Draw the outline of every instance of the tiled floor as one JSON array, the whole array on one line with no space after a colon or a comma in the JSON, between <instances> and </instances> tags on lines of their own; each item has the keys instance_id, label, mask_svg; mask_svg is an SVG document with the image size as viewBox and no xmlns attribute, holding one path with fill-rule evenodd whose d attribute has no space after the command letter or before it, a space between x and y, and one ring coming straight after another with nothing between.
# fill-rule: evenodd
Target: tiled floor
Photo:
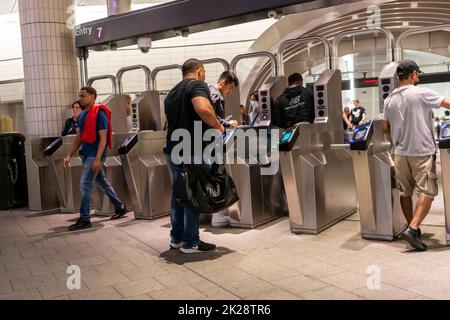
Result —
<instances>
[{"instance_id":1,"label":"tiled floor","mask_svg":"<svg viewBox=\"0 0 450 320\"><path fill-rule=\"evenodd\" d=\"M0 212L0 299L243 299L450 299L450 248L445 247L442 209L439 198L423 229L430 247L428 252L421 253L410 251L403 241L387 242L367 241L360 238L358 215L353 216L316 236L290 234L287 217L254 230L225 229L213 229L203 224L201 235L203 240L218 243L219 251L210 254L189 256L168 249L169 218L164 218L154 221L134 221L132 213L124 220L113 222L101 217L94 217L94 229L75 233L66 232L66 226L76 219L77 215L36 213L20 210ZM69 264L81 267L81 290L68 290L66 283L69 276L66 272ZM370 276L366 271L370 265L380 270L381 289L369 289L367 284Z\"/></svg>"},{"instance_id":2,"label":"tiled floor","mask_svg":"<svg viewBox=\"0 0 450 320\"><path fill-rule=\"evenodd\" d=\"M205 224L201 228L201 238L219 245L217 252L200 255L185 255L168 249L170 223L167 217L153 221L135 220L132 213L125 219L113 222L106 218L94 217L92 230L73 233L66 232L67 226L77 219L78 215L32 212L26 210L0 211L0 300L5 299L184 299L189 300L212 299L425 299L450 299L450 247L445 246L445 237L442 192L435 202L422 228L429 250L425 252L414 252L402 241L387 242L362 240L359 234L359 218L357 214L318 235L295 235L290 232L287 216L254 230L230 229L214 229ZM66 283L70 275L66 272L69 265L78 265L81 269L81 290L69 290ZM369 270L379 271L379 284L373 277Z\"/></svg>"}]
</instances>

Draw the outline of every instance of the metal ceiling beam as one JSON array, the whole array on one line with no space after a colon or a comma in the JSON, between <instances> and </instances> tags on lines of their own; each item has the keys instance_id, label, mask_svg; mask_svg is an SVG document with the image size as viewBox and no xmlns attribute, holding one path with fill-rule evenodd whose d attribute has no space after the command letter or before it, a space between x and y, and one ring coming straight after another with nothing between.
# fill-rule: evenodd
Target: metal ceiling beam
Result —
<instances>
[{"instance_id":1,"label":"metal ceiling beam","mask_svg":"<svg viewBox=\"0 0 450 320\"><path fill-rule=\"evenodd\" d=\"M228 0L224 2L220 0L179 0L119 15L82 24L76 27L76 45L78 49L84 48L98 50L104 50L136 44L139 37L150 37L154 41L191 33L199 32L253 21L295 13L309 11L354 2L358 0L262 0L254 1Z\"/></svg>"}]
</instances>

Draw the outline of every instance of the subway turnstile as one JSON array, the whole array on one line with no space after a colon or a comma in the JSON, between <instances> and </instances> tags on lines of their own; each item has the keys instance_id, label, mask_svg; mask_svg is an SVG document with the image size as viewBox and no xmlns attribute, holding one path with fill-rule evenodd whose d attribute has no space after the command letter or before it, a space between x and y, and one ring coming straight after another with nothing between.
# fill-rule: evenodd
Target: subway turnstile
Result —
<instances>
[{"instance_id":1,"label":"subway turnstile","mask_svg":"<svg viewBox=\"0 0 450 320\"><path fill-rule=\"evenodd\" d=\"M446 244L450 246L450 176L449 178L450 170L450 121L446 121L441 127L441 131L439 143L440 153L442 181L444 198L445 220L445 226Z\"/></svg>"},{"instance_id":2,"label":"subway turnstile","mask_svg":"<svg viewBox=\"0 0 450 320\"><path fill-rule=\"evenodd\" d=\"M163 147L166 141L166 132L162 131L142 131L128 138L119 149L120 156L123 164L123 169L133 205L135 215L136 219L154 219L170 214L172 190L172 183L167 156L163 152Z\"/></svg>"},{"instance_id":3,"label":"subway turnstile","mask_svg":"<svg viewBox=\"0 0 450 320\"><path fill-rule=\"evenodd\" d=\"M350 145L353 155L353 160L359 206L361 229L362 237L366 239L386 240L391 241L398 235L406 229L407 224L402 211L400 203L400 192L395 183L394 174L394 164L390 152L391 146L388 136L383 133L382 121L378 120L364 124L356 128L352 139Z\"/></svg>"},{"instance_id":4,"label":"subway turnstile","mask_svg":"<svg viewBox=\"0 0 450 320\"><path fill-rule=\"evenodd\" d=\"M292 233L317 234L354 213L357 207L355 184L351 153L343 144L343 135L341 105L341 74L339 70L325 70L315 84L314 90L316 119L314 124L300 123L291 128L285 130L280 136L280 159L289 212Z\"/></svg>"}]
</instances>

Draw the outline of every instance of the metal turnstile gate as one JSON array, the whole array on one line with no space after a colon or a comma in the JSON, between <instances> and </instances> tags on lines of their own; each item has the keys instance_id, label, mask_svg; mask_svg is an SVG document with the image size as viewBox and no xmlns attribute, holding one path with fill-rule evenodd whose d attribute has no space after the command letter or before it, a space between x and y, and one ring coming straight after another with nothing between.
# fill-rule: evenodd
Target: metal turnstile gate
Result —
<instances>
[{"instance_id":1,"label":"metal turnstile gate","mask_svg":"<svg viewBox=\"0 0 450 320\"><path fill-rule=\"evenodd\" d=\"M387 135L383 134L382 129L382 122L379 120L368 123L356 128L352 139L350 145L353 155L353 162L359 206L361 229L362 237L366 239L386 240L391 241L407 228L407 223L402 211L400 203L400 192L396 187L394 176L394 164L390 152L391 145Z\"/></svg>"},{"instance_id":2,"label":"metal turnstile gate","mask_svg":"<svg viewBox=\"0 0 450 320\"><path fill-rule=\"evenodd\" d=\"M441 127L441 131L439 143L440 153L442 180L444 199L445 224L445 228L446 244L450 246L450 179L449 175L450 171L450 121L446 121Z\"/></svg>"}]
</instances>

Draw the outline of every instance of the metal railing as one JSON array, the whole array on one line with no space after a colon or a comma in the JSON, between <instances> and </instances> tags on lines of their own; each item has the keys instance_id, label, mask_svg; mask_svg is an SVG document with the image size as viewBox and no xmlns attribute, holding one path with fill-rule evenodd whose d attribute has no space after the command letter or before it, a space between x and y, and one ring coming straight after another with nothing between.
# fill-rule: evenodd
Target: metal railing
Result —
<instances>
[{"instance_id":1,"label":"metal railing","mask_svg":"<svg viewBox=\"0 0 450 320\"><path fill-rule=\"evenodd\" d=\"M123 75L127 72L137 70L143 70L145 74L146 80L145 84L146 86L146 91L148 91L152 90L151 77L151 71L147 66L143 65L132 65L134 66L130 66L119 69L116 75L117 82L119 94L123 94L123 84L122 79L123 81Z\"/></svg>"},{"instance_id":2,"label":"metal railing","mask_svg":"<svg viewBox=\"0 0 450 320\"><path fill-rule=\"evenodd\" d=\"M181 71L182 71L182 66L177 64L171 64L173 65L168 65L154 68L151 73L151 77L150 75L152 87L153 90L157 90L157 83L156 78L158 74L162 71L164 71L178 69Z\"/></svg>"},{"instance_id":3,"label":"metal railing","mask_svg":"<svg viewBox=\"0 0 450 320\"><path fill-rule=\"evenodd\" d=\"M280 75L284 75L284 53L287 48L293 45L304 43L310 43L314 41L320 42L323 44L324 48L325 65L327 69L331 69L331 58L330 54L331 50L331 45L329 41L324 38L320 36L305 36L307 37L302 37L294 39L287 40L282 42L277 52L278 66L278 72Z\"/></svg>"},{"instance_id":4,"label":"metal railing","mask_svg":"<svg viewBox=\"0 0 450 320\"><path fill-rule=\"evenodd\" d=\"M112 94L116 95L117 93L117 81L115 76L111 75L101 75L95 77L89 78L86 84L86 86L92 86L95 81L102 80L110 80L112 85Z\"/></svg>"}]
</instances>

